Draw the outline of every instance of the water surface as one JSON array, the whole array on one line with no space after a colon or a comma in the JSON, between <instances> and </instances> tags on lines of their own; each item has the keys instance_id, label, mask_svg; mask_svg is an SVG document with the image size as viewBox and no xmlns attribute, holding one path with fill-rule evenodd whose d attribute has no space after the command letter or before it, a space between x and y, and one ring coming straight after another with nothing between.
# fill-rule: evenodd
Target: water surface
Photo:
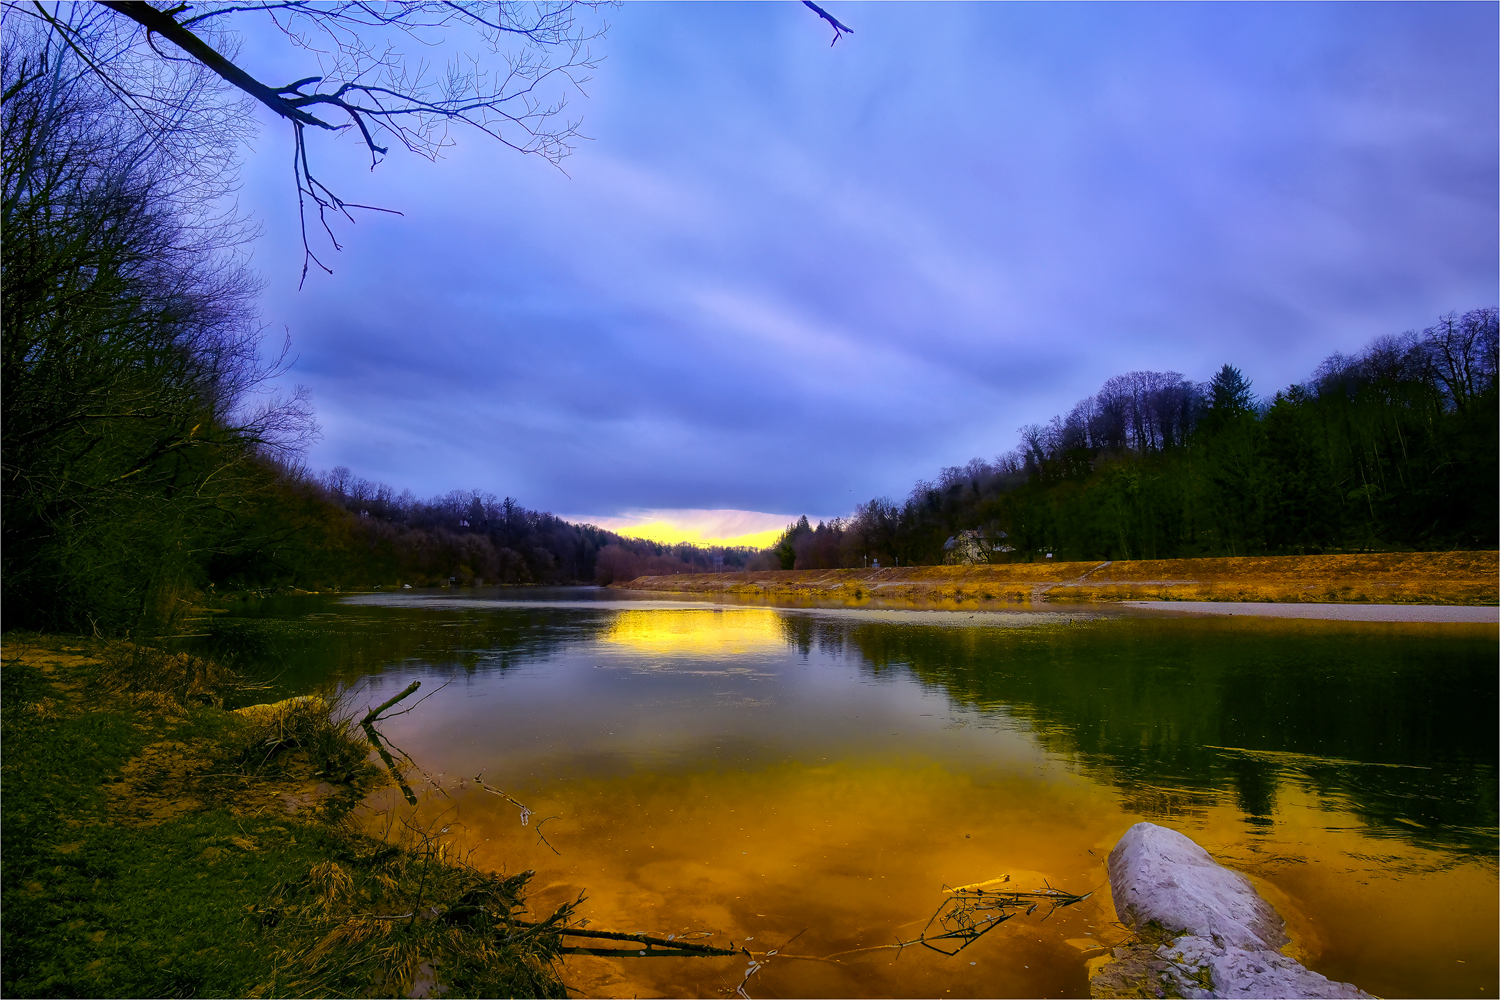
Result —
<instances>
[{"instance_id":1,"label":"water surface","mask_svg":"<svg viewBox=\"0 0 1500 1000\"><path fill-rule=\"evenodd\" d=\"M1122 832L1142 818L1177 828L1256 880L1288 918L1309 967L1382 996L1493 996L1497 987L1496 626L1190 618L1095 608L986 613L753 606L686 601L584 589L476 590L267 600L218 617L201 644L271 678L281 694L342 690L358 704L378 703L419 678L429 699L383 728L421 767L417 815L496 870L536 869L532 908L542 912L585 891L591 926L661 935L708 932L758 951L792 943L745 984L750 996L1087 996L1086 958L1095 941L1118 941L1102 861ZM1097 895L1075 908L1014 918L952 958L919 948L821 957L915 937L943 899L941 888L1008 875L1019 889L1049 885ZM745 959L603 959L569 958L564 979L589 995L713 996L741 984ZM534 811L525 827L515 805L478 787L476 775ZM395 792L376 797L374 810L410 811Z\"/></svg>"}]
</instances>

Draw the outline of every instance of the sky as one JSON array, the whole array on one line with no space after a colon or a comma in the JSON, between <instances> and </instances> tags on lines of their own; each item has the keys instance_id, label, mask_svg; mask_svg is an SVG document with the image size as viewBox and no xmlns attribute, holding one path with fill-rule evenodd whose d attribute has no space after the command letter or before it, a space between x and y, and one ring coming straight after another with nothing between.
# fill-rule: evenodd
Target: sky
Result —
<instances>
[{"instance_id":1,"label":"sky","mask_svg":"<svg viewBox=\"0 0 1500 1000\"><path fill-rule=\"evenodd\" d=\"M586 137L559 168L463 131L436 163L394 150L373 172L355 140L318 141L313 153L346 198L400 210L402 216L362 213L303 286L288 131L268 116L243 165L240 204L263 228L253 248L267 330L290 333L297 362L288 379L310 388L323 436L306 457L313 470L337 467L426 496L465 488L514 497L527 507L660 538L764 544L794 517L833 518L876 496L904 497L919 477L1016 447L1018 427L1063 413L1111 376L1134 370L1177 371L1199 382L1233 362L1263 395L1306 378L1325 356L1500 300L1497 4L912 4L828 2L825 7L854 31L831 46L828 26L800 3L628 4L602 11L609 31L592 48L604 59L569 105ZM307 55L245 19L240 63L265 80L312 75Z\"/></svg>"}]
</instances>

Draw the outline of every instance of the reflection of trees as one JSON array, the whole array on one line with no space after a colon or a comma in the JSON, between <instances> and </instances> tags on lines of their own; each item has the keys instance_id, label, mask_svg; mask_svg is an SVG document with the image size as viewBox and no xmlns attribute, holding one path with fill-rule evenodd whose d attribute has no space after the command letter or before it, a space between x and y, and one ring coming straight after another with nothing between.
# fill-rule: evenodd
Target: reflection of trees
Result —
<instances>
[{"instance_id":1,"label":"reflection of trees","mask_svg":"<svg viewBox=\"0 0 1500 1000\"><path fill-rule=\"evenodd\" d=\"M1497 821L1495 777L1497 756L1495 644L1493 638L1425 627L1267 626L1238 622L1146 620L1026 629L986 629L877 625L793 615L787 617L788 640L803 650L856 650L874 672L903 668L967 706L1024 720L1047 748L1120 789L1130 808L1158 816L1194 811L1230 788L1248 821L1263 826L1274 812L1278 790L1292 783L1351 810L1381 834L1492 855Z\"/></svg>"},{"instance_id":2,"label":"reflection of trees","mask_svg":"<svg viewBox=\"0 0 1500 1000\"><path fill-rule=\"evenodd\" d=\"M347 606L313 597L267 598L248 610L212 621L209 635L200 640L207 654L250 675L273 680L279 697L342 686L414 665L442 674L460 676L507 668L555 654L569 644L590 639L609 626L613 616L601 611L576 611L551 608L486 609L473 611Z\"/></svg>"},{"instance_id":3,"label":"reflection of trees","mask_svg":"<svg viewBox=\"0 0 1500 1000\"><path fill-rule=\"evenodd\" d=\"M1300 788L1362 818L1377 835L1492 857L1497 823L1497 745L1495 641L1480 629L1146 619L1013 629L937 627L787 613L778 618L787 645L803 654L858 655L874 675L913 676L959 703L1025 725L1045 748L1119 790L1124 808L1153 817L1192 815L1230 793L1250 824L1267 826L1285 789ZM324 689L412 665L457 678L552 656L574 643L593 641L616 621L610 612L536 607L471 611L348 606L315 597L273 599L213 623L205 651L259 677L274 677L284 695Z\"/></svg>"}]
</instances>

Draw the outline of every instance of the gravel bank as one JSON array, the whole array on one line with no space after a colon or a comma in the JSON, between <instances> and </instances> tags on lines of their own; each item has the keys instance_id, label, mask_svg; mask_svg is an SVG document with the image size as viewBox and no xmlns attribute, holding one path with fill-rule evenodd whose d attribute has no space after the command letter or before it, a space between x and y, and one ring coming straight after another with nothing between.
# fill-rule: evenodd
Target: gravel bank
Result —
<instances>
[{"instance_id":1,"label":"gravel bank","mask_svg":"<svg viewBox=\"0 0 1500 1000\"><path fill-rule=\"evenodd\" d=\"M1404 605L1219 602L1130 601L1121 604L1144 609L1195 614L1229 615L1353 621L1455 623L1500 623L1500 607L1485 606Z\"/></svg>"}]
</instances>

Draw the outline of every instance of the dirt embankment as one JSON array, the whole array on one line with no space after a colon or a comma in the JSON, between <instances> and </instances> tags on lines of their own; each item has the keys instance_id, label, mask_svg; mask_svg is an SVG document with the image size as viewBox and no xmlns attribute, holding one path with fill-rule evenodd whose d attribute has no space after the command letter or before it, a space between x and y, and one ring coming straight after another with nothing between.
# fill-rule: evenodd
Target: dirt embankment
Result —
<instances>
[{"instance_id":1,"label":"dirt embankment","mask_svg":"<svg viewBox=\"0 0 1500 1000\"><path fill-rule=\"evenodd\" d=\"M1018 563L1000 565L745 572L644 577L615 586L623 589L859 603L896 601L936 605L983 603L1102 602L1141 600L1466 605L1496 605L1500 598L1500 551L1246 557L1100 562Z\"/></svg>"}]
</instances>

